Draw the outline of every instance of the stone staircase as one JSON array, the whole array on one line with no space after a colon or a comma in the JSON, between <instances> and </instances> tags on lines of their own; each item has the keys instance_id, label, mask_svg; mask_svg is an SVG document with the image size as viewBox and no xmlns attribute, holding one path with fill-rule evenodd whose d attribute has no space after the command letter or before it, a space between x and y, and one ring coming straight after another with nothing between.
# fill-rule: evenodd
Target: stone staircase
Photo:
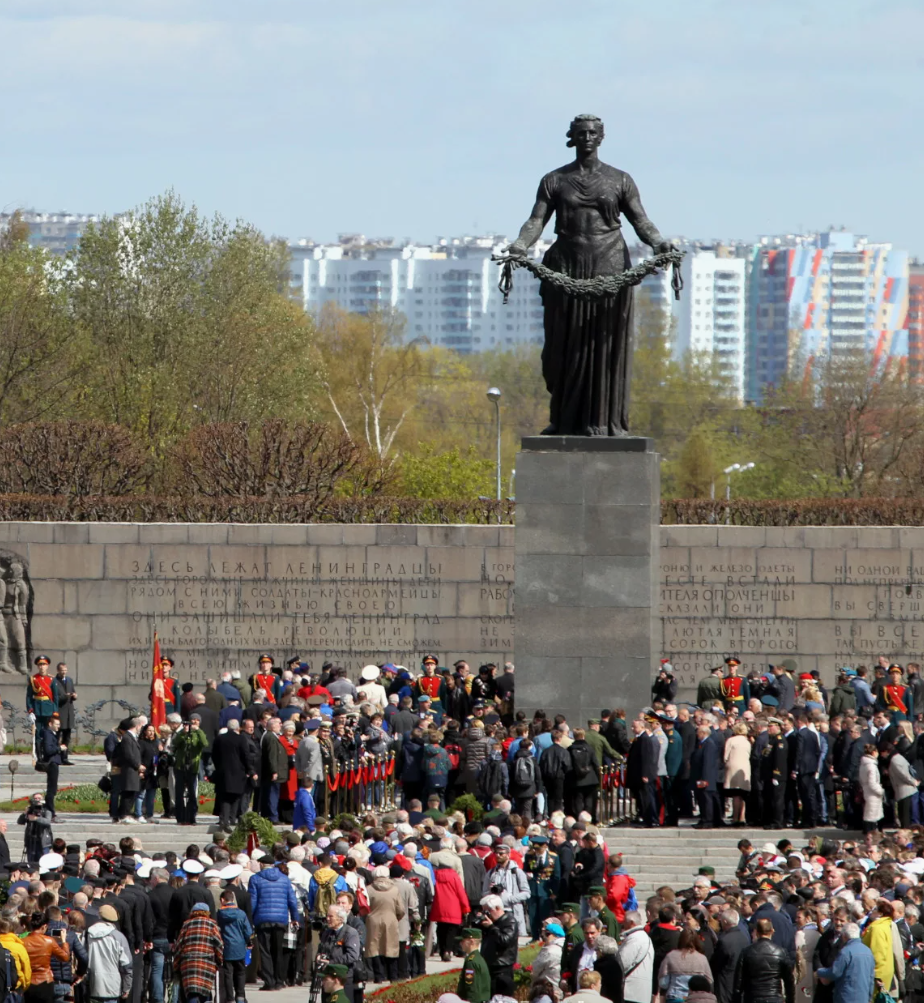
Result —
<instances>
[{"instance_id":1,"label":"stone staircase","mask_svg":"<svg viewBox=\"0 0 924 1003\"><path fill-rule=\"evenodd\" d=\"M803 847L812 836L820 835L836 840L860 835L832 828L811 830L789 829L767 831L760 828L723 828L712 830L698 830L688 823L675 828L644 829L627 826L603 830L609 853L623 853L625 867L636 880L636 894L640 904L664 883L676 889L690 888L700 866L708 865L715 868L716 880L720 882L733 880L740 855L736 844L745 837L759 850L766 842L775 844L784 837L790 839L797 848Z\"/></svg>"}]
</instances>

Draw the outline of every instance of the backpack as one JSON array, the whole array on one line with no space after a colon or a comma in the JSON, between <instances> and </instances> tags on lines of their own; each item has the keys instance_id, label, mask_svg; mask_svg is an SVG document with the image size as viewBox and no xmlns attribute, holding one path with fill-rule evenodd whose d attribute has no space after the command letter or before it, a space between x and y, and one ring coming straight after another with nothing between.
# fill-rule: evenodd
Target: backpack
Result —
<instances>
[{"instance_id":1,"label":"backpack","mask_svg":"<svg viewBox=\"0 0 924 1003\"><path fill-rule=\"evenodd\" d=\"M576 779L579 780L586 778L592 771L591 759L589 747L575 743L570 749L572 768Z\"/></svg>"},{"instance_id":2,"label":"backpack","mask_svg":"<svg viewBox=\"0 0 924 1003\"><path fill-rule=\"evenodd\" d=\"M533 786L535 782L535 762L531 755L517 758L514 767L514 780L519 787L526 788Z\"/></svg>"},{"instance_id":3,"label":"backpack","mask_svg":"<svg viewBox=\"0 0 924 1003\"><path fill-rule=\"evenodd\" d=\"M0 1000L4 1003L22 1003L24 993L15 991L19 988L19 978L17 969L10 953L5 947L0 946L0 979L4 983L0 989Z\"/></svg>"},{"instance_id":4,"label":"backpack","mask_svg":"<svg viewBox=\"0 0 924 1003\"><path fill-rule=\"evenodd\" d=\"M318 880L315 874L315 879L317 886L317 891L314 904L314 917L322 920L326 918L329 907L336 904L337 891L335 887L338 876L336 872L333 872L330 878L325 881Z\"/></svg>"},{"instance_id":5,"label":"backpack","mask_svg":"<svg viewBox=\"0 0 924 1003\"><path fill-rule=\"evenodd\" d=\"M462 749L461 746L455 743L444 746L444 750L448 756L451 770L458 770L460 766Z\"/></svg>"},{"instance_id":6,"label":"backpack","mask_svg":"<svg viewBox=\"0 0 924 1003\"><path fill-rule=\"evenodd\" d=\"M426 746L424 752L424 766L427 775L432 777L436 776L441 777L446 777L451 767L451 761L446 750L438 746Z\"/></svg>"},{"instance_id":7,"label":"backpack","mask_svg":"<svg viewBox=\"0 0 924 1003\"><path fill-rule=\"evenodd\" d=\"M488 799L497 793L504 793L505 782L503 764L499 759L489 758L483 765L482 771L478 783L478 788L483 798Z\"/></svg>"}]
</instances>

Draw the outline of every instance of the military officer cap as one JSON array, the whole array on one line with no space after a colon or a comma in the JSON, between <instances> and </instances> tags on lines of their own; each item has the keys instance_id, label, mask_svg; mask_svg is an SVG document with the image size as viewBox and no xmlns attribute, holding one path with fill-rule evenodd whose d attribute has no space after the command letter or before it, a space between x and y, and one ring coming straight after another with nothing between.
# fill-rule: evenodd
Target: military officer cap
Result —
<instances>
[{"instance_id":1,"label":"military officer cap","mask_svg":"<svg viewBox=\"0 0 924 1003\"><path fill-rule=\"evenodd\" d=\"M321 971L322 976L327 976L336 978L344 982L349 976L349 967L337 964L327 964Z\"/></svg>"},{"instance_id":2,"label":"military officer cap","mask_svg":"<svg viewBox=\"0 0 924 1003\"><path fill-rule=\"evenodd\" d=\"M580 914L580 904L572 902L567 902L561 904L560 911L563 912L570 912L576 914Z\"/></svg>"},{"instance_id":3,"label":"military officer cap","mask_svg":"<svg viewBox=\"0 0 924 1003\"><path fill-rule=\"evenodd\" d=\"M49 658L45 655L37 655L34 660L34 664L37 666L42 663L46 664L50 664Z\"/></svg>"},{"instance_id":4,"label":"military officer cap","mask_svg":"<svg viewBox=\"0 0 924 1003\"><path fill-rule=\"evenodd\" d=\"M711 877L715 878L715 868L708 865L700 866L697 872L697 876L699 875Z\"/></svg>"},{"instance_id":5,"label":"military officer cap","mask_svg":"<svg viewBox=\"0 0 924 1003\"><path fill-rule=\"evenodd\" d=\"M602 897L606 897L606 890L604 886L592 886L588 888L588 895L598 895Z\"/></svg>"},{"instance_id":6,"label":"military officer cap","mask_svg":"<svg viewBox=\"0 0 924 1003\"><path fill-rule=\"evenodd\" d=\"M482 939L482 931L477 928L463 928L461 932L461 939L473 939L478 940Z\"/></svg>"},{"instance_id":7,"label":"military officer cap","mask_svg":"<svg viewBox=\"0 0 924 1003\"><path fill-rule=\"evenodd\" d=\"M768 718L768 724L773 724L783 727L784 723L781 718L774 717Z\"/></svg>"},{"instance_id":8,"label":"military officer cap","mask_svg":"<svg viewBox=\"0 0 924 1003\"><path fill-rule=\"evenodd\" d=\"M544 845L548 844L549 840L547 836L539 835L534 835L529 837L531 843L540 845Z\"/></svg>"}]
</instances>

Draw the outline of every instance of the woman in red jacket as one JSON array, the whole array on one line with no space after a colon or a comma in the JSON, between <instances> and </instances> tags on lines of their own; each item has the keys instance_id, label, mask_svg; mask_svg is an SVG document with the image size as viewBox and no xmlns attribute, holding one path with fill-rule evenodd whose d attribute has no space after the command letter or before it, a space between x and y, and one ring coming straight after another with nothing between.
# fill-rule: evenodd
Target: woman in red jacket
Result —
<instances>
[{"instance_id":1,"label":"woman in red jacket","mask_svg":"<svg viewBox=\"0 0 924 1003\"><path fill-rule=\"evenodd\" d=\"M462 881L456 871L449 867L437 867L434 872L435 878L434 900L429 919L437 923L437 941L441 957L445 963L451 960L453 939L460 931L464 917L470 912L470 905L466 895Z\"/></svg>"}]
</instances>

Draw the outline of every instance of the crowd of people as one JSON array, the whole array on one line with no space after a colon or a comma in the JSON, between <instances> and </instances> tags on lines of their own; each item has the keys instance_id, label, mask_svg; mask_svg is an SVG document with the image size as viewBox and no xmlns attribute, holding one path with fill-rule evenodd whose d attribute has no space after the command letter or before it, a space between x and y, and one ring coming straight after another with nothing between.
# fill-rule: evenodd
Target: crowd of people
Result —
<instances>
[{"instance_id":1,"label":"crowd of people","mask_svg":"<svg viewBox=\"0 0 924 1003\"><path fill-rule=\"evenodd\" d=\"M697 705L676 704L676 682L670 662L664 662L652 687L652 703L632 722L626 781L638 806L638 825L673 825L698 813L698 826L749 825L772 829L829 825L869 831L897 823L905 827L924 821L924 797L919 787L924 774L924 742L914 707L924 708L924 681L915 662L906 667L881 657L871 671L865 666L841 668L831 692L821 683L818 672L798 673L794 664L769 667L766 675L740 675L740 662L732 655L697 686Z\"/></svg>"},{"instance_id":2,"label":"crowd of people","mask_svg":"<svg viewBox=\"0 0 924 1003\"><path fill-rule=\"evenodd\" d=\"M173 985L185 1001L243 1002L248 984L266 991L304 984L313 1003L360 1003L366 986L423 976L432 957L458 964L458 983L441 1003L481 1003L526 992L534 1003L685 1003L795 1003L797 995L825 1003L869 1003L879 991L912 1003L924 1003L918 958L924 948L924 839L918 786L917 665L843 668L833 691L787 664L745 677L733 657L702 681L695 706L678 703L672 666L663 661L648 706L631 720L619 708L577 725L539 711L529 718L514 706L514 665L443 668L428 654L416 673L397 665L366 666L355 681L331 664L316 672L298 658L279 668L267 654L249 679L231 672L198 688L175 679L171 659L164 659L165 724L155 729L145 714L126 719L106 738L111 820L122 826L168 819L195 826L202 779L214 782L217 821L210 844L148 855L136 835L69 845L53 836L57 771L69 754L58 709L44 715L35 746L49 785L23 812L25 860L7 864L10 881L0 908L0 981L31 1003L59 1000L163 1003ZM827 823L866 830L860 841L809 837L801 847L785 839L756 849L744 839L734 881L716 882L714 868L704 867L684 890L664 886L642 904L617 847L597 824L601 773L615 764L632 794L634 825L744 826L811 828ZM398 801L356 818L324 814L326 777L393 756ZM278 825L275 843L233 840L234 825L251 809ZM530 941L540 948L530 970L516 972L518 953Z\"/></svg>"}]
</instances>

